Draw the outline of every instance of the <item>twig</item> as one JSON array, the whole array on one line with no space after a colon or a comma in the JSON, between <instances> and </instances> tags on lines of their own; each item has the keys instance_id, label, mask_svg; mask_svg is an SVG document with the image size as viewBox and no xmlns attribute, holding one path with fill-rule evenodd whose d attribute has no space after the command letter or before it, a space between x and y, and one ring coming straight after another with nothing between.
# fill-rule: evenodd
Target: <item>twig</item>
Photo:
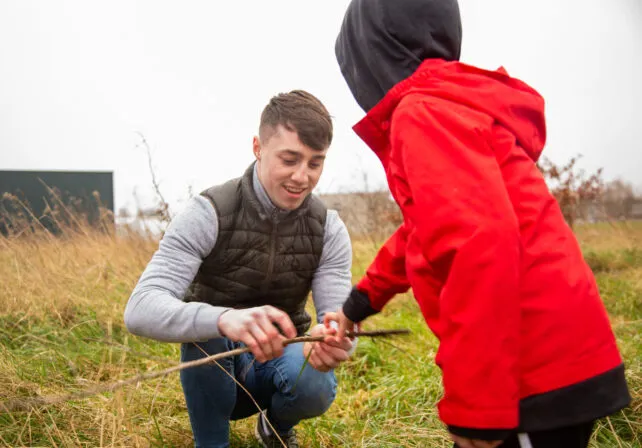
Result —
<instances>
[{"instance_id":1,"label":"twig","mask_svg":"<svg viewBox=\"0 0 642 448\"><path fill-rule=\"evenodd\" d=\"M243 353L250 352L249 348L245 347L209 356L196 360L182 363L163 370L145 373L132 378L94 387L89 389L60 396L49 396L33 398L11 400L0 404L0 413L22 412L36 409L40 407L87 398L91 396L116 390L128 385L137 384L142 381L150 380L189 368L204 365L220 359L239 355ZM410 334L410 330L404 329L396 329L394 330L384 330L353 332L348 332L347 337L382 337L396 335L405 335ZM313 337L309 336L305 336L285 340L284 345L306 342L320 342L324 340L324 336Z\"/></svg>"}]
</instances>

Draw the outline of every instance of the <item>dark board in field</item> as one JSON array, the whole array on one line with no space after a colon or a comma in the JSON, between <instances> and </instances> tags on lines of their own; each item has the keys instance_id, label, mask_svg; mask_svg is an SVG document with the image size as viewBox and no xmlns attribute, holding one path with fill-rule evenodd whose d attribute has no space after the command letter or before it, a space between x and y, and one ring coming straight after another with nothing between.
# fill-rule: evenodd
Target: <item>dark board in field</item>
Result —
<instances>
[{"instance_id":1,"label":"dark board in field","mask_svg":"<svg viewBox=\"0 0 642 448\"><path fill-rule=\"evenodd\" d=\"M67 211L83 215L89 224L96 224L101 218L100 208L111 211L113 216L114 207L113 188L113 172L50 171L13 171L0 171L0 233L6 234L11 230L10 226L21 216L23 220L37 217L48 229L56 231L55 219L66 221L70 220Z\"/></svg>"}]
</instances>

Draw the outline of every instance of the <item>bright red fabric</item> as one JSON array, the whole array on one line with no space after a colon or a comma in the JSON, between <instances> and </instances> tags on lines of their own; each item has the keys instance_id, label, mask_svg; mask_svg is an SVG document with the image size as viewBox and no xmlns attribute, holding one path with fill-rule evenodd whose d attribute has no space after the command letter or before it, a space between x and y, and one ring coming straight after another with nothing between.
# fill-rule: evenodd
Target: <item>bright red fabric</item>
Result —
<instances>
[{"instance_id":1,"label":"bright red fabric","mask_svg":"<svg viewBox=\"0 0 642 448\"><path fill-rule=\"evenodd\" d=\"M440 416L446 424L472 428L514 428L518 423L518 399L580 382L620 365L622 361L592 273L584 260L576 240L535 164L545 143L544 101L538 93L522 82L509 76L503 69L487 71L456 62L428 60L414 74L394 87L353 129L382 160L391 192L404 215L404 223L382 248L356 288L368 294L372 307L379 310L396 294L411 288L428 325L441 341L435 362L442 368L445 394L439 405Z\"/></svg>"}]
</instances>

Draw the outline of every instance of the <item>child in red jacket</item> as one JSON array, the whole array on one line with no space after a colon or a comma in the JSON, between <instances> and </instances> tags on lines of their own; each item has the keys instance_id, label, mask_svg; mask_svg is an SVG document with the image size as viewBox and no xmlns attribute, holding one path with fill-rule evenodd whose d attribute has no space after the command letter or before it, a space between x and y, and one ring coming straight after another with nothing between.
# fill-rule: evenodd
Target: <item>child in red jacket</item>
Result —
<instances>
[{"instance_id":1,"label":"child in red jacket","mask_svg":"<svg viewBox=\"0 0 642 448\"><path fill-rule=\"evenodd\" d=\"M568 225L536 165L545 141L544 101L535 90L501 70L488 71L460 63L461 24L457 0L352 0L336 43L336 54L342 73L354 96L368 115L353 128L382 161L392 194L402 211L405 223L386 242L340 312L326 318L339 320L341 331L379 311L395 295L411 288L429 327L441 341L436 360L443 373L444 396L439 405L439 413L459 447L587 447L595 420L624 408L630 401L622 360L592 274Z\"/></svg>"}]
</instances>

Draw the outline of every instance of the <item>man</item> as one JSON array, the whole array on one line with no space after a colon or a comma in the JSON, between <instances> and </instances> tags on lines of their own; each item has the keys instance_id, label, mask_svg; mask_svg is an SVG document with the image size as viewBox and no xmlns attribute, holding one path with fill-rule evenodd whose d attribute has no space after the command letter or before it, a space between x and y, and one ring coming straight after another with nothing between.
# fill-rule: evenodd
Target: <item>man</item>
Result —
<instances>
[{"instance_id":1,"label":"man","mask_svg":"<svg viewBox=\"0 0 642 448\"><path fill-rule=\"evenodd\" d=\"M293 427L301 420L321 415L330 407L335 395L337 383L332 369L348 358L353 343L346 337L336 342L334 328L316 324L311 335L327 335L329 343L283 345L283 339L305 334L312 320L305 310L306 299L311 290L319 323L327 312L341 305L351 287L351 247L346 227L334 211L327 210L312 191L318 182L332 138L332 122L327 110L317 98L305 91L293 91L273 97L262 113L258 136L253 141L254 162L241 177L208 189L189 203L184 211L173 219L159 246L133 292L125 310L125 323L131 333L169 342L181 342L181 359L186 362L247 345L252 353L221 360L220 366L210 365L180 371L196 447L229 447L229 421L247 417L258 412L252 401L232 377L243 386L266 412L259 415L256 428L257 437L263 447L281 447L280 438L289 447L299 447ZM309 364L302 370L309 353Z\"/></svg>"},{"instance_id":2,"label":"man","mask_svg":"<svg viewBox=\"0 0 642 448\"><path fill-rule=\"evenodd\" d=\"M378 156L385 168L390 189L403 214L404 224L387 241L338 314L325 315L340 322L340 331L378 312L395 295L411 288L427 324L441 341L436 359L443 372L444 396L439 404L439 413L460 448L528 447L541 448L586 448L596 420L620 410L630 402L621 357L594 278L568 225L536 165L546 137L543 99L535 90L501 70L490 71L459 63L462 29L457 0L354 0L350 3L335 48L341 71L355 98L368 115L353 128Z\"/></svg>"}]
</instances>

